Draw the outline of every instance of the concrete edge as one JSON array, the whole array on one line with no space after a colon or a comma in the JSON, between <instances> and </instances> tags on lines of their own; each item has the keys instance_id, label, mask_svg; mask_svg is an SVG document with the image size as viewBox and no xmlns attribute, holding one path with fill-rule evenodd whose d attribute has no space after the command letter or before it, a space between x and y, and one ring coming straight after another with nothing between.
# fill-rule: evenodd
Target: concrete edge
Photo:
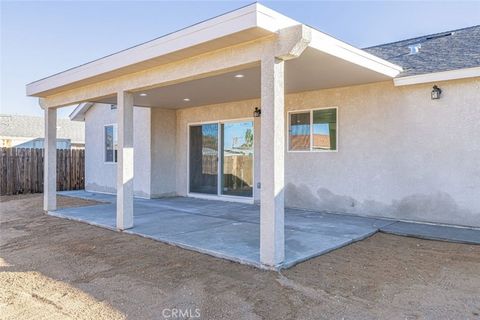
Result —
<instances>
[{"instance_id":1,"label":"concrete edge","mask_svg":"<svg viewBox=\"0 0 480 320\"><path fill-rule=\"evenodd\" d=\"M305 257L301 259L287 263L282 264L280 267L277 271L288 269L294 266L304 262L311 259L328 253L347 246L356 242L358 242L366 239L372 236L378 232L379 232L379 228L370 232L359 237L350 239L338 245L313 254Z\"/></svg>"},{"instance_id":2,"label":"concrete edge","mask_svg":"<svg viewBox=\"0 0 480 320\"><path fill-rule=\"evenodd\" d=\"M413 233L404 232L389 230L388 230L381 229L377 231L387 234L395 235L400 236L420 239L424 240L439 241L451 243L455 243L473 245L480 245L480 243L478 242L465 240L448 238L444 237L440 237L424 235ZM475 230L477 229L472 229Z\"/></svg>"},{"instance_id":3,"label":"concrete edge","mask_svg":"<svg viewBox=\"0 0 480 320\"><path fill-rule=\"evenodd\" d=\"M238 258L223 254L212 250L200 249L195 247L165 239L161 239L131 231L127 229L122 231L114 227L102 224L86 221L78 218L74 218L69 216L64 215L55 211L47 211L47 215L55 217L78 222L97 227L106 229L112 231L118 232L141 237L176 247L199 253L206 254L215 258L218 258L238 263L245 265L252 266L264 270L276 271L279 270L279 266L273 267L266 266L251 260L243 259Z\"/></svg>"},{"instance_id":4,"label":"concrete edge","mask_svg":"<svg viewBox=\"0 0 480 320\"><path fill-rule=\"evenodd\" d=\"M58 211L49 211L45 212L50 216L64 219L78 222L83 223L97 227L103 228L112 231L119 231L117 228L106 225L93 222L86 221L81 219L68 216L62 214L57 212Z\"/></svg>"},{"instance_id":5,"label":"concrete edge","mask_svg":"<svg viewBox=\"0 0 480 320\"><path fill-rule=\"evenodd\" d=\"M180 242L176 242L168 239L155 237L139 233L129 230L124 230L123 233L129 234L156 241L169 245L180 248L199 253L206 254L215 258L218 258L234 262L267 270L274 270L257 262L247 259L242 259L237 257L233 257L213 250L203 249L188 245Z\"/></svg>"}]
</instances>

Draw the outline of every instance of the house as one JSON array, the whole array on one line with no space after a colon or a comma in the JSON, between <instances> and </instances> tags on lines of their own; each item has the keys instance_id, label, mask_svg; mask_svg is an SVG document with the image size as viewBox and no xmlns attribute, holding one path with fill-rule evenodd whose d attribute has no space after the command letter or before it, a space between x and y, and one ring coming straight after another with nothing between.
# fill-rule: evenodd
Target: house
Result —
<instances>
[{"instance_id":1,"label":"house","mask_svg":"<svg viewBox=\"0 0 480 320\"><path fill-rule=\"evenodd\" d=\"M54 141L56 136L56 108L79 103L70 118L85 122L86 138L86 190L117 194L117 228L123 230L133 227L133 196L148 198L180 196L260 203L260 261L265 266L277 266L284 258L284 207L302 208L364 216L375 216L435 223L480 227L480 108L480 26L473 27L364 49L359 49L256 3L27 85L27 94L38 98L45 112L46 138L45 185L45 211L56 210Z\"/></svg>"},{"instance_id":2,"label":"house","mask_svg":"<svg viewBox=\"0 0 480 320\"><path fill-rule=\"evenodd\" d=\"M5 114L0 114L0 147L31 148L44 148L44 121L43 117ZM57 126L57 149L84 148L84 142L85 136L84 127L84 123L75 122L68 119L59 119Z\"/></svg>"}]
</instances>

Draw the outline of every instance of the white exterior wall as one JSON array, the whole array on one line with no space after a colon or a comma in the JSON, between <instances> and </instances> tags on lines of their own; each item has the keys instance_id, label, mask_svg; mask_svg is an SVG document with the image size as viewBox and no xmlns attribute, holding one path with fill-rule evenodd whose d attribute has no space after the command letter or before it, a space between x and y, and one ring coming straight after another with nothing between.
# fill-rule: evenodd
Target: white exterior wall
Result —
<instances>
[{"instance_id":1,"label":"white exterior wall","mask_svg":"<svg viewBox=\"0 0 480 320\"><path fill-rule=\"evenodd\" d=\"M338 152L322 153L286 153L286 202L288 206L339 212L461 225L480 226L480 139L476 138L480 136L480 78L467 80L437 83L443 90L441 100L431 100L430 95L432 84L396 87L390 82L298 94L288 97L288 110L338 106Z\"/></svg>"},{"instance_id":2,"label":"white exterior wall","mask_svg":"<svg viewBox=\"0 0 480 320\"><path fill-rule=\"evenodd\" d=\"M95 104L86 112L85 119L85 190L108 193L116 193L116 183L117 167L116 163L106 163L104 160L105 156L104 151L104 125L116 124L116 109L112 110L109 104ZM151 151L150 153L151 138L150 127L151 123L150 118L150 108L134 107L134 195L141 197L150 198L151 190L150 183Z\"/></svg>"},{"instance_id":3,"label":"white exterior wall","mask_svg":"<svg viewBox=\"0 0 480 320\"><path fill-rule=\"evenodd\" d=\"M152 108L152 123L151 127L152 145L152 156L151 193L152 197L176 196L176 111L172 110L157 108Z\"/></svg>"},{"instance_id":4,"label":"white exterior wall","mask_svg":"<svg viewBox=\"0 0 480 320\"><path fill-rule=\"evenodd\" d=\"M431 84L395 87L391 81L352 87L316 91L287 95L285 101L286 111L338 106L338 152L285 152L285 196L286 206L334 212L471 226L480 226L480 125L480 78L436 83L443 89L441 100L430 100ZM187 192L188 123L245 118L251 118L254 108L260 105L259 99L184 109L159 111L152 109L152 192L154 196L171 195L174 189L177 195L185 196ZM94 190L89 186L114 186L115 166L103 163L103 123L108 123L109 107L101 114L93 109L87 113L87 189ZM136 185L143 173L146 180L148 165L137 171L137 165L147 157L138 160L140 145L135 144ZM257 184L260 180L258 166L255 162L254 179L254 194L258 200ZM258 162L258 118L255 129L255 161ZM102 143L90 143L99 137ZM177 131L174 139L171 130ZM175 179L169 173L176 172Z\"/></svg>"},{"instance_id":5,"label":"white exterior wall","mask_svg":"<svg viewBox=\"0 0 480 320\"><path fill-rule=\"evenodd\" d=\"M480 138L480 112L480 78L436 83L443 89L441 100L430 100L431 84L395 87L391 81L352 87L316 91L287 95L285 100L286 112L314 108L338 107L338 152L286 152L285 163L285 206L343 213L472 226L480 226ZM177 110L177 194L186 196L187 186L187 173L188 123L250 117L259 100L245 101ZM254 188L259 180L258 170L255 170Z\"/></svg>"}]
</instances>

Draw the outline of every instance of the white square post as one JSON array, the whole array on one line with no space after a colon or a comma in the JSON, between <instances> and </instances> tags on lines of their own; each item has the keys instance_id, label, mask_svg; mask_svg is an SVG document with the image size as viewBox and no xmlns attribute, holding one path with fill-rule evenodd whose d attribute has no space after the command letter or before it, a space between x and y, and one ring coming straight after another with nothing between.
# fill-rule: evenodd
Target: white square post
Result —
<instances>
[{"instance_id":1,"label":"white square post","mask_svg":"<svg viewBox=\"0 0 480 320\"><path fill-rule=\"evenodd\" d=\"M285 134L284 111L284 61L276 58L272 56L263 58L261 62L261 143L261 161L260 165L261 177L260 222L260 261L264 266L273 267L280 265L284 260L285 251L284 226L284 138Z\"/></svg>"},{"instance_id":2,"label":"white square post","mask_svg":"<svg viewBox=\"0 0 480 320\"><path fill-rule=\"evenodd\" d=\"M57 111L55 108L49 108L45 107L44 110L45 132L44 147L44 182L43 186L44 192L44 211L52 211L56 210L56 186L57 182L56 165L57 159L56 150Z\"/></svg>"},{"instance_id":3,"label":"white square post","mask_svg":"<svg viewBox=\"0 0 480 320\"><path fill-rule=\"evenodd\" d=\"M134 171L134 157L133 134L133 96L130 92L121 91L117 93L117 120L118 140L117 163L117 217L116 221L117 229L124 230L133 227L133 195L134 191L133 187Z\"/></svg>"}]
</instances>

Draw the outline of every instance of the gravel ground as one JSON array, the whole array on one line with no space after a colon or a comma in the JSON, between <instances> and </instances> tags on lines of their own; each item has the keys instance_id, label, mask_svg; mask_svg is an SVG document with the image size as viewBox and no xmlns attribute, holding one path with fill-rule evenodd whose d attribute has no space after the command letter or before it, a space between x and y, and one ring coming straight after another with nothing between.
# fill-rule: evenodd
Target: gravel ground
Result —
<instances>
[{"instance_id":1,"label":"gravel ground","mask_svg":"<svg viewBox=\"0 0 480 320\"><path fill-rule=\"evenodd\" d=\"M480 246L430 241L381 234L303 263L280 273L264 271L174 247L151 240L45 215L42 210L42 195L0 197L0 319L179 319L187 315L191 318L214 319L480 319ZM58 196L59 206L95 205L92 201Z\"/></svg>"}]
</instances>

